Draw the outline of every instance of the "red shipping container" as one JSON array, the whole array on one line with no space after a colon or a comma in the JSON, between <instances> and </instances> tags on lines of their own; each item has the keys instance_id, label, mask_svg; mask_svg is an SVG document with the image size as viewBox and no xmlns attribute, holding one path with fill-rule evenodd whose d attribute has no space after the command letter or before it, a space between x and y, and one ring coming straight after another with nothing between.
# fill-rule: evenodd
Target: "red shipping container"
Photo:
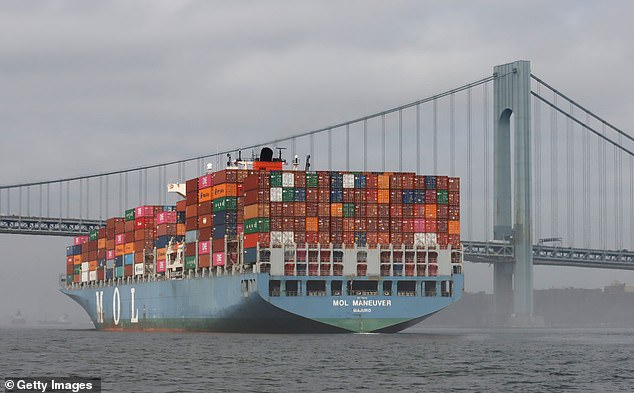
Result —
<instances>
[{"instance_id":1,"label":"red shipping container","mask_svg":"<svg viewBox=\"0 0 634 393\"><path fill-rule=\"evenodd\" d=\"M293 208L294 216L297 217L305 217L306 215L306 203L304 202L295 202Z\"/></svg>"},{"instance_id":2,"label":"red shipping container","mask_svg":"<svg viewBox=\"0 0 634 393\"><path fill-rule=\"evenodd\" d=\"M336 245L340 245L343 244L343 232L331 232L330 237L331 244L332 243Z\"/></svg>"},{"instance_id":3,"label":"red shipping container","mask_svg":"<svg viewBox=\"0 0 634 393\"><path fill-rule=\"evenodd\" d=\"M196 205L198 202L198 191L193 191L195 192L187 193L186 196L186 206Z\"/></svg>"},{"instance_id":4,"label":"red shipping container","mask_svg":"<svg viewBox=\"0 0 634 393\"><path fill-rule=\"evenodd\" d=\"M185 246L185 256L195 256L196 254L197 249L196 248L196 243L186 243Z\"/></svg>"},{"instance_id":5,"label":"red shipping container","mask_svg":"<svg viewBox=\"0 0 634 393\"><path fill-rule=\"evenodd\" d=\"M448 231L448 224L447 220L443 219L438 219L437 222L437 233L445 233L445 235Z\"/></svg>"},{"instance_id":6,"label":"red shipping container","mask_svg":"<svg viewBox=\"0 0 634 393\"><path fill-rule=\"evenodd\" d=\"M355 234L354 232L346 231L347 232L343 232L343 236L342 241L343 239L343 244L346 244L350 245L355 243Z\"/></svg>"},{"instance_id":7,"label":"red shipping container","mask_svg":"<svg viewBox=\"0 0 634 393\"><path fill-rule=\"evenodd\" d=\"M282 217L284 213L283 204L282 202L271 202L270 205L270 213L271 217Z\"/></svg>"},{"instance_id":8,"label":"red shipping container","mask_svg":"<svg viewBox=\"0 0 634 393\"><path fill-rule=\"evenodd\" d=\"M293 231L298 232L305 232L306 230L306 218L304 217L296 217L295 216L294 221Z\"/></svg>"},{"instance_id":9,"label":"red shipping container","mask_svg":"<svg viewBox=\"0 0 634 393\"><path fill-rule=\"evenodd\" d=\"M437 176L436 179L436 189L441 190L447 190L448 188L448 183L449 179L448 176Z\"/></svg>"},{"instance_id":10,"label":"red shipping container","mask_svg":"<svg viewBox=\"0 0 634 393\"><path fill-rule=\"evenodd\" d=\"M456 191L456 192L460 190L460 178L456 177L452 177L448 178L448 187L447 187L449 191Z\"/></svg>"},{"instance_id":11,"label":"red shipping container","mask_svg":"<svg viewBox=\"0 0 634 393\"><path fill-rule=\"evenodd\" d=\"M413 221L414 225L413 232L420 233L426 232L425 225L425 219L423 218L417 218L413 219Z\"/></svg>"},{"instance_id":12,"label":"red shipping container","mask_svg":"<svg viewBox=\"0 0 634 393\"><path fill-rule=\"evenodd\" d=\"M225 264L225 258L226 256L224 252L214 252L212 256L213 260L212 264L214 267L219 266L224 266Z\"/></svg>"},{"instance_id":13,"label":"red shipping container","mask_svg":"<svg viewBox=\"0 0 634 393\"><path fill-rule=\"evenodd\" d=\"M460 206L460 196L459 192L454 192L450 191L448 194L448 204L451 206Z\"/></svg>"},{"instance_id":14,"label":"red shipping container","mask_svg":"<svg viewBox=\"0 0 634 393\"><path fill-rule=\"evenodd\" d=\"M379 217L377 218L389 218L390 216L390 205L384 204L378 204L377 206L378 212L377 216Z\"/></svg>"},{"instance_id":15,"label":"red shipping container","mask_svg":"<svg viewBox=\"0 0 634 393\"><path fill-rule=\"evenodd\" d=\"M414 204L413 207L413 216L416 218L424 218L425 216L425 205L423 204Z\"/></svg>"},{"instance_id":16,"label":"red shipping container","mask_svg":"<svg viewBox=\"0 0 634 393\"><path fill-rule=\"evenodd\" d=\"M426 219L425 222L425 232L428 233L436 233L437 231L437 220L435 219Z\"/></svg>"},{"instance_id":17,"label":"red shipping container","mask_svg":"<svg viewBox=\"0 0 634 393\"><path fill-rule=\"evenodd\" d=\"M318 189L314 188L307 188L306 191L306 202L317 202L319 201L318 197L319 193Z\"/></svg>"},{"instance_id":18,"label":"red shipping container","mask_svg":"<svg viewBox=\"0 0 634 393\"><path fill-rule=\"evenodd\" d=\"M356 231L366 231L367 229L367 220L364 218L355 218L354 223L355 232Z\"/></svg>"},{"instance_id":19,"label":"red shipping container","mask_svg":"<svg viewBox=\"0 0 634 393\"><path fill-rule=\"evenodd\" d=\"M410 232L405 232L402 234L402 238L403 244L409 245L413 245L414 241L414 233Z\"/></svg>"},{"instance_id":20,"label":"red shipping container","mask_svg":"<svg viewBox=\"0 0 634 393\"><path fill-rule=\"evenodd\" d=\"M153 228L155 224L154 223L154 217L141 217L135 219L135 230L146 229Z\"/></svg>"},{"instance_id":21,"label":"red shipping container","mask_svg":"<svg viewBox=\"0 0 634 393\"><path fill-rule=\"evenodd\" d=\"M201 268L207 268L211 267L211 255L209 254L205 254L203 255L199 255L198 260L198 267Z\"/></svg>"},{"instance_id":22,"label":"red shipping container","mask_svg":"<svg viewBox=\"0 0 634 393\"><path fill-rule=\"evenodd\" d=\"M323 217L321 216L326 217L330 216L331 209L331 205L328 203L321 203L321 201L318 205L318 216Z\"/></svg>"},{"instance_id":23,"label":"red shipping container","mask_svg":"<svg viewBox=\"0 0 634 393\"><path fill-rule=\"evenodd\" d=\"M192 205L190 205L186 207L186 218L197 217L198 213L198 205L196 204Z\"/></svg>"},{"instance_id":24,"label":"red shipping container","mask_svg":"<svg viewBox=\"0 0 634 393\"><path fill-rule=\"evenodd\" d=\"M444 233L438 233L437 236L437 242L440 246L444 248L445 247L448 245L448 234Z\"/></svg>"},{"instance_id":25,"label":"red shipping container","mask_svg":"<svg viewBox=\"0 0 634 393\"><path fill-rule=\"evenodd\" d=\"M210 214L206 214L208 215L199 216L198 221L198 227L199 229L204 228L211 227L213 226L212 217Z\"/></svg>"},{"instance_id":26,"label":"red shipping container","mask_svg":"<svg viewBox=\"0 0 634 393\"><path fill-rule=\"evenodd\" d=\"M210 227L206 227L198 230L198 237L197 237L199 241L209 241L212 236L212 228Z\"/></svg>"},{"instance_id":27,"label":"red shipping container","mask_svg":"<svg viewBox=\"0 0 634 393\"><path fill-rule=\"evenodd\" d=\"M394 232L396 233L390 233L390 241L396 248L396 246L400 247L403 243L403 234L399 232Z\"/></svg>"},{"instance_id":28,"label":"red shipping container","mask_svg":"<svg viewBox=\"0 0 634 393\"><path fill-rule=\"evenodd\" d=\"M292 217L283 217L282 220L282 231L293 231L294 229L294 218Z\"/></svg>"},{"instance_id":29,"label":"red shipping container","mask_svg":"<svg viewBox=\"0 0 634 393\"><path fill-rule=\"evenodd\" d=\"M212 176L211 174L207 174L198 178L198 188L199 190L213 186L212 180Z\"/></svg>"},{"instance_id":30,"label":"red shipping container","mask_svg":"<svg viewBox=\"0 0 634 393\"><path fill-rule=\"evenodd\" d=\"M440 204L437 205L437 218L440 219L447 219L448 217L448 205Z\"/></svg>"},{"instance_id":31,"label":"red shipping container","mask_svg":"<svg viewBox=\"0 0 634 393\"><path fill-rule=\"evenodd\" d=\"M191 217L186 219L185 225L185 229L186 231L197 230L198 228L198 219L195 215L195 217Z\"/></svg>"},{"instance_id":32,"label":"red shipping container","mask_svg":"<svg viewBox=\"0 0 634 393\"><path fill-rule=\"evenodd\" d=\"M164 273L166 269L166 261L164 260L159 260L158 262L157 260L156 269L157 273Z\"/></svg>"},{"instance_id":33,"label":"red shipping container","mask_svg":"<svg viewBox=\"0 0 634 393\"><path fill-rule=\"evenodd\" d=\"M297 244L305 244L306 242L306 232L302 232L296 231L294 233L294 242Z\"/></svg>"},{"instance_id":34,"label":"red shipping container","mask_svg":"<svg viewBox=\"0 0 634 393\"><path fill-rule=\"evenodd\" d=\"M140 206L135 208L135 217L136 219L144 217L151 217L153 218L157 212L162 210L162 207L158 206L144 205L146 206Z\"/></svg>"},{"instance_id":35,"label":"red shipping container","mask_svg":"<svg viewBox=\"0 0 634 393\"><path fill-rule=\"evenodd\" d=\"M89 240L89 236L77 236L75 237L74 238L74 245L80 245L88 242Z\"/></svg>"},{"instance_id":36,"label":"red shipping container","mask_svg":"<svg viewBox=\"0 0 634 393\"><path fill-rule=\"evenodd\" d=\"M318 211L318 203L306 203L306 215L309 216L316 216L319 214Z\"/></svg>"},{"instance_id":37,"label":"red shipping container","mask_svg":"<svg viewBox=\"0 0 634 393\"><path fill-rule=\"evenodd\" d=\"M369 173L365 172L366 180L366 188L371 189L377 189L378 187L378 176L377 174Z\"/></svg>"},{"instance_id":38,"label":"red shipping container","mask_svg":"<svg viewBox=\"0 0 634 393\"><path fill-rule=\"evenodd\" d=\"M319 236L318 232L307 232L305 236L306 240L306 243L311 244L317 244L319 241Z\"/></svg>"},{"instance_id":39,"label":"red shipping container","mask_svg":"<svg viewBox=\"0 0 634 393\"><path fill-rule=\"evenodd\" d=\"M343 230L343 218L341 217L331 217L330 220L330 231L333 232L337 231L338 232L342 232Z\"/></svg>"},{"instance_id":40,"label":"red shipping container","mask_svg":"<svg viewBox=\"0 0 634 393\"><path fill-rule=\"evenodd\" d=\"M198 190L198 179L191 179L186 181L186 194L188 194L191 192L197 192Z\"/></svg>"},{"instance_id":41,"label":"red shipping container","mask_svg":"<svg viewBox=\"0 0 634 393\"><path fill-rule=\"evenodd\" d=\"M131 232L135 230L135 226L136 224L135 220L125 221L124 228L125 232Z\"/></svg>"},{"instance_id":42,"label":"red shipping container","mask_svg":"<svg viewBox=\"0 0 634 393\"><path fill-rule=\"evenodd\" d=\"M124 268L124 276L127 277L131 276L133 275L133 271L134 267L133 265L125 265Z\"/></svg>"},{"instance_id":43,"label":"red shipping container","mask_svg":"<svg viewBox=\"0 0 634 393\"><path fill-rule=\"evenodd\" d=\"M346 231L350 231L354 232L355 230L354 218L344 218L343 221L343 230Z\"/></svg>"},{"instance_id":44,"label":"red shipping container","mask_svg":"<svg viewBox=\"0 0 634 393\"><path fill-rule=\"evenodd\" d=\"M402 232L405 233L413 233L414 231L414 219L403 219L402 222Z\"/></svg>"},{"instance_id":45,"label":"red shipping container","mask_svg":"<svg viewBox=\"0 0 634 393\"><path fill-rule=\"evenodd\" d=\"M330 188L330 172L326 171L319 171L317 172L318 178L318 187L321 188Z\"/></svg>"},{"instance_id":46,"label":"red shipping container","mask_svg":"<svg viewBox=\"0 0 634 393\"><path fill-rule=\"evenodd\" d=\"M425 203L428 204L435 204L436 202L436 198L437 194L436 190L426 190L425 193Z\"/></svg>"},{"instance_id":47,"label":"red shipping container","mask_svg":"<svg viewBox=\"0 0 634 393\"><path fill-rule=\"evenodd\" d=\"M318 243L324 245L328 245L330 242L330 233L328 232L320 232L322 231L318 232Z\"/></svg>"},{"instance_id":48,"label":"red shipping container","mask_svg":"<svg viewBox=\"0 0 634 393\"><path fill-rule=\"evenodd\" d=\"M449 234L448 237L448 244L450 244L454 247L452 248L458 248L460 245L460 235Z\"/></svg>"},{"instance_id":49,"label":"red shipping container","mask_svg":"<svg viewBox=\"0 0 634 393\"><path fill-rule=\"evenodd\" d=\"M371 189L369 188L365 190L365 198L368 203L377 203L378 199L378 190L376 189Z\"/></svg>"},{"instance_id":50,"label":"red shipping container","mask_svg":"<svg viewBox=\"0 0 634 393\"><path fill-rule=\"evenodd\" d=\"M209 214L211 214L213 210L213 205L211 201L206 201L208 202L202 202L198 204L197 213L198 216Z\"/></svg>"},{"instance_id":51,"label":"red shipping container","mask_svg":"<svg viewBox=\"0 0 634 393\"><path fill-rule=\"evenodd\" d=\"M104 270L102 269L98 269L97 272L97 280L104 280Z\"/></svg>"},{"instance_id":52,"label":"red shipping container","mask_svg":"<svg viewBox=\"0 0 634 393\"><path fill-rule=\"evenodd\" d=\"M181 200L176 203L176 211L179 212L184 212L186 207L186 202L185 200Z\"/></svg>"},{"instance_id":53,"label":"red shipping container","mask_svg":"<svg viewBox=\"0 0 634 393\"><path fill-rule=\"evenodd\" d=\"M125 234L121 233L123 234L119 234L115 235L115 245L120 245L125 244L126 240L126 238Z\"/></svg>"},{"instance_id":54,"label":"red shipping container","mask_svg":"<svg viewBox=\"0 0 634 393\"><path fill-rule=\"evenodd\" d=\"M402 188L406 190L410 190L415 189L415 181L416 175L413 173L404 173L402 176Z\"/></svg>"},{"instance_id":55,"label":"red shipping container","mask_svg":"<svg viewBox=\"0 0 634 393\"><path fill-rule=\"evenodd\" d=\"M214 239L212 242L212 250L214 253L217 252L223 251L224 253L225 247L225 240L223 239Z\"/></svg>"},{"instance_id":56,"label":"red shipping container","mask_svg":"<svg viewBox=\"0 0 634 393\"><path fill-rule=\"evenodd\" d=\"M377 235L377 243L383 246L385 246L389 245L390 241L390 233L388 232L379 232Z\"/></svg>"},{"instance_id":57,"label":"red shipping container","mask_svg":"<svg viewBox=\"0 0 634 393\"><path fill-rule=\"evenodd\" d=\"M391 204L390 207L390 217L398 217L398 218L402 217L402 205L398 204Z\"/></svg>"},{"instance_id":58,"label":"red shipping container","mask_svg":"<svg viewBox=\"0 0 634 393\"><path fill-rule=\"evenodd\" d=\"M306 176L305 172L301 171L297 171L295 172L294 173L294 187L297 188L305 188L306 186Z\"/></svg>"},{"instance_id":59,"label":"red shipping container","mask_svg":"<svg viewBox=\"0 0 634 393\"><path fill-rule=\"evenodd\" d=\"M343 202L346 203L354 203L355 193L354 194L354 189L350 188L344 188L343 191Z\"/></svg>"}]
</instances>

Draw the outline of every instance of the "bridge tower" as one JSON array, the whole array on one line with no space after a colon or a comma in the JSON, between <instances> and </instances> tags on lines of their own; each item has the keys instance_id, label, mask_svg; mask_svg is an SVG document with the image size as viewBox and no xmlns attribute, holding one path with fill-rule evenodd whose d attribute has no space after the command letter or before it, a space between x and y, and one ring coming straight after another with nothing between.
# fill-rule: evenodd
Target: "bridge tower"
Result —
<instances>
[{"instance_id":1,"label":"bridge tower","mask_svg":"<svg viewBox=\"0 0 634 393\"><path fill-rule=\"evenodd\" d=\"M499 76L494 82L494 240L511 240L515 249L514 263L510 264L498 263L494 264L494 287L496 314L499 322L515 325L527 325L533 322L533 268L531 210L531 135L530 121L531 109L530 103L531 91L530 80L530 61L518 61L494 67L494 73Z\"/></svg>"}]
</instances>

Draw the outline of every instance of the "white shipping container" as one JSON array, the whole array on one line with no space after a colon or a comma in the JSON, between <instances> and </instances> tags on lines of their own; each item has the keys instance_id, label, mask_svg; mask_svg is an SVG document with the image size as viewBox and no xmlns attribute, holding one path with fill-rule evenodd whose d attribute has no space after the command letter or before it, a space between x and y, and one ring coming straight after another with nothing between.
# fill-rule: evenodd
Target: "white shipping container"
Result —
<instances>
[{"instance_id":1,"label":"white shipping container","mask_svg":"<svg viewBox=\"0 0 634 393\"><path fill-rule=\"evenodd\" d=\"M115 263L115 260L106 260L106 268L109 269L113 268Z\"/></svg>"},{"instance_id":2,"label":"white shipping container","mask_svg":"<svg viewBox=\"0 0 634 393\"><path fill-rule=\"evenodd\" d=\"M88 282L89 274L89 272L87 271L83 272L82 270L81 277L81 281L84 282Z\"/></svg>"},{"instance_id":3,"label":"white shipping container","mask_svg":"<svg viewBox=\"0 0 634 393\"><path fill-rule=\"evenodd\" d=\"M97 279L97 271L90 271L89 274L89 281L96 281Z\"/></svg>"},{"instance_id":4,"label":"white shipping container","mask_svg":"<svg viewBox=\"0 0 634 393\"><path fill-rule=\"evenodd\" d=\"M294 187L294 173L292 172L283 172L282 175L282 186L285 187Z\"/></svg>"},{"instance_id":5,"label":"white shipping container","mask_svg":"<svg viewBox=\"0 0 634 393\"><path fill-rule=\"evenodd\" d=\"M144 268L143 263L139 263L134 265L134 274L137 275L142 275L144 272Z\"/></svg>"},{"instance_id":6,"label":"white shipping container","mask_svg":"<svg viewBox=\"0 0 634 393\"><path fill-rule=\"evenodd\" d=\"M280 187L272 187L270 190L270 201L273 202L282 202L282 188Z\"/></svg>"},{"instance_id":7,"label":"white shipping container","mask_svg":"<svg viewBox=\"0 0 634 393\"><path fill-rule=\"evenodd\" d=\"M425 233L414 233L414 245L417 246L424 246L426 242L426 238Z\"/></svg>"},{"instance_id":8,"label":"white shipping container","mask_svg":"<svg viewBox=\"0 0 634 393\"><path fill-rule=\"evenodd\" d=\"M282 232L282 241L284 245L290 245L294 244L294 232L292 231L286 231Z\"/></svg>"},{"instance_id":9,"label":"white shipping container","mask_svg":"<svg viewBox=\"0 0 634 393\"><path fill-rule=\"evenodd\" d=\"M354 188L354 174L343 174L343 188Z\"/></svg>"},{"instance_id":10,"label":"white shipping container","mask_svg":"<svg viewBox=\"0 0 634 393\"><path fill-rule=\"evenodd\" d=\"M87 262L82 262L81 267L81 271L84 272L88 272L89 270L89 263Z\"/></svg>"},{"instance_id":11,"label":"white shipping container","mask_svg":"<svg viewBox=\"0 0 634 393\"><path fill-rule=\"evenodd\" d=\"M275 247L275 246L280 247L283 243L283 237L282 232L278 231L271 231L270 234L270 241L271 245Z\"/></svg>"},{"instance_id":12,"label":"white shipping container","mask_svg":"<svg viewBox=\"0 0 634 393\"><path fill-rule=\"evenodd\" d=\"M185 242L188 243L195 243L198 237L198 231L196 230L189 230L191 231L186 231L185 236Z\"/></svg>"},{"instance_id":13,"label":"white shipping container","mask_svg":"<svg viewBox=\"0 0 634 393\"><path fill-rule=\"evenodd\" d=\"M427 233L426 235L426 239L425 244L428 246L435 246L437 243L437 237L436 233Z\"/></svg>"}]
</instances>

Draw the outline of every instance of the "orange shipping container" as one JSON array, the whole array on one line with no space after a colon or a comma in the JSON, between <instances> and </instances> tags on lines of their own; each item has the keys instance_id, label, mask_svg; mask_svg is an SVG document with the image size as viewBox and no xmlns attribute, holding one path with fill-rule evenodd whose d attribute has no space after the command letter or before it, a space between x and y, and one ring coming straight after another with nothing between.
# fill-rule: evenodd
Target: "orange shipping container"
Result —
<instances>
[{"instance_id":1,"label":"orange shipping container","mask_svg":"<svg viewBox=\"0 0 634 393\"><path fill-rule=\"evenodd\" d=\"M212 198L212 189L210 186L209 188L205 188L198 191L198 202L206 202L211 200Z\"/></svg>"},{"instance_id":2,"label":"orange shipping container","mask_svg":"<svg viewBox=\"0 0 634 393\"><path fill-rule=\"evenodd\" d=\"M318 218L316 217L306 217L306 232L317 232L318 230Z\"/></svg>"},{"instance_id":3,"label":"orange shipping container","mask_svg":"<svg viewBox=\"0 0 634 393\"><path fill-rule=\"evenodd\" d=\"M91 260L93 261L89 261L89 270L92 271L96 271L98 266L97 260Z\"/></svg>"},{"instance_id":4,"label":"orange shipping container","mask_svg":"<svg viewBox=\"0 0 634 393\"><path fill-rule=\"evenodd\" d=\"M459 235L460 233L460 221L457 221L452 220L448 221L448 234L455 235Z\"/></svg>"},{"instance_id":5,"label":"orange shipping container","mask_svg":"<svg viewBox=\"0 0 634 393\"><path fill-rule=\"evenodd\" d=\"M198 213L198 206L196 205L188 205L190 206L186 206L186 218L190 218L197 217Z\"/></svg>"},{"instance_id":6,"label":"orange shipping container","mask_svg":"<svg viewBox=\"0 0 634 393\"><path fill-rule=\"evenodd\" d=\"M331 211L330 215L333 217L342 217L343 215L343 204L341 203L332 203L331 206Z\"/></svg>"},{"instance_id":7,"label":"orange shipping container","mask_svg":"<svg viewBox=\"0 0 634 393\"><path fill-rule=\"evenodd\" d=\"M116 256L120 256L124 255L125 251L124 253L125 248L124 244L120 244L115 246L115 254Z\"/></svg>"},{"instance_id":8,"label":"orange shipping container","mask_svg":"<svg viewBox=\"0 0 634 393\"><path fill-rule=\"evenodd\" d=\"M259 217L258 216L259 208L259 204L252 204L254 205L245 206L244 211L244 220L246 220Z\"/></svg>"},{"instance_id":9,"label":"orange shipping container","mask_svg":"<svg viewBox=\"0 0 634 393\"><path fill-rule=\"evenodd\" d=\"M73 264L76 265L80 265L82 262L82 256L80 255L77 255L73 256Z\"/></svg>"},{"instance_id":10,"label":"orange shipping container","mask_svg":"<svg viewBox=\"0 0 634 393\"><path fill-rule=\"evenodd\" d=\"M185 224L179 223L176 228L177 236L184 236L186 231L185 226Z\"/></svg>"},{"instance_id":11,"label":"orange shipping container","mask_svg":"<svg viewBox=\"0 0 634 393\"><path fill-rule=\"evenodd\" d=\"M133 253L135 250L135 243L133 242L128 242L130 243L125 243L124 248L124 254L126 254Z\"/></svg>"},{"instance_id":12,"label":"orange shipping container","mask_svg":"<svg viewBox=\"0 0 634 393\"><path fill-rule=\"evenodd\" d=\"M213 187L212 199L216 199L228 196L237 196L237 185L234 183L225 183L223 184L219 184Z\"/></svg>"},{"instance_id":13,"label":"orange shipping container","mask_svg":"<svg viewBox=\"0 0 634 393\"><path fill-rule=\"evenodd\" d=\"M390 201L390 193L389 189L379 189L378 192L377 196L377 200L379 204L388 204Z\"/></svg>"},{"instance_id":14,"label":"orange shipping container","mask_svg":"<svg viewBox=\"0 0 634 393\"><path fill-rule=\"evenodd\" d=\"M382 174L378 175L378 188L381 189L389 189L390 180L390 176L387 174Z\"/></svg>"},{"instance_id":15,"label":"orange shipping container","mask_svg":"<svg viewBox=\"0 0 634 393\"><path fill-rule=\"evenodd\" d=\"M102 238L98 239L98 248L101 249L105 249L106 247L106 240L105 238Z\"/></svg>"},{"instance_id":16,"label":"orange shipping container","mask_svg":"<svg viewBox=\"0 0 634 393\"><path fill-rule=\"evenodd\" d=\"M164 248L160 248L156 250L157 254L157 261L164 261L166 258L166 249Z\"/></svg>"},{"instance_id":17,"label":"orange shipping container","mask_svg":"<svg viewBox=\"0 0 634 393\"><path fill-rule=\"evenodd\" d=\"M430 219L436 219L437 215L437 208L436 204L426 204L425 207L425 218Z\"/></svg>"}]
</instances>

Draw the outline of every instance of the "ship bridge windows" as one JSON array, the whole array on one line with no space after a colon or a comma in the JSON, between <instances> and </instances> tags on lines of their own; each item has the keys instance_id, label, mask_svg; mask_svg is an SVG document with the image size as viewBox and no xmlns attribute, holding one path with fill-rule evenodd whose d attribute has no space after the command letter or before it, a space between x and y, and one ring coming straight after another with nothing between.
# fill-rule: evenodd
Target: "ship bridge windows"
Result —
<instances>
[{"instance_id":1,"label":"ship bridge windows","mask_svg":"<svg viewBox=\"0 0 634 393\"><path fill-rule=\"evenodd\" d=\"M286 296L299 296L301 292L301 282L298 280L287 280L285 283L285 292Z\"/></svg>"},{"instance_id":2,"label":"ship bridge windows","mask_svg":"<svg viewBox=\"0 0 634 393\"><path fill-rule=\"evenodd\" d=\"M342 281L340 280L332 280L331 283L331 295L334 296L341 296L342 294Z\"/></svg>"},{"instance_id":3,"label":"ship bridge windows","mask_svg":"<svg viewBox=\"0 0 634 393\"><path fill-rule=\"evenodd\" d=\"M332 254L333 254L333 262L336 263L342 263L343 261L343 251L339 250L334 250Z\"/></svg>"},{"instance_id":4,"label":"ship bridge windows","mask_svg":"<svg viewBox=\"0 0 634 393\"><path fill-rule=\"evenodd\" d=\"M431 297L437 296L436 295L436 281L425 281L423 282L424 292L424 296Z\"/></svg>"},{"instance_id":5,"label":"ship bridge windows","mask_svg":"<svg viewBox=\"0 0 634 393\"><path fill-rule=\"evenodd\" d=\"M281 294L281 281L279 280L270 280L269 283L269 296L274 297L280 296Z\"/></svg>"},{"instance_id":6,"label":"ship bridge windows","mask_svg":"<svg viewBox=\"0 0 634 393\"><path fill-rule=\"evenodd\" d=\"M446 297L451 297L453 293L453 282L449 280L445 281L441 281L441 296Z\"/></svg>"},{"instance_id":7,"label":"ship bridge windows","mask_svg":"<svg viewBox=\"0 0 634 393\"><path fill-rule=\"evenodd\" d=\"M365 296L374 296L378 294L378 281L374 280L348 280L347 285L348 295Z\"/></svg>"},{"instance_id":8,"label":"ship bridge windows","mask_svg":"<svg viewBox=\"0 0 634 393\"><path fill-rule=\"evenodd\" d=\"M326 284L325 280L308 280L306 284L307 296L325 296L326 294Z\"/></svg>"},{"instance_id":9,"label":"ship bridge windows","mask_svg":"<svg viewBox=\"0 0 634 393\"><path fill-rule=\"evenodd\" d=\"M397 282L397 295L400 296L415 296L416 294L416 281L403 280Z\"/></svg>"},{"instance_id":10,"label":"ship bridge windows","mask_svg":"<svg viewBox=\"0 0 634 393\"><path fill-rule=\"evenodd\" d=\"M270 257L271 253L270 250L260 250L260 262L270 262Z\"/></svg>"}]
</instances>

